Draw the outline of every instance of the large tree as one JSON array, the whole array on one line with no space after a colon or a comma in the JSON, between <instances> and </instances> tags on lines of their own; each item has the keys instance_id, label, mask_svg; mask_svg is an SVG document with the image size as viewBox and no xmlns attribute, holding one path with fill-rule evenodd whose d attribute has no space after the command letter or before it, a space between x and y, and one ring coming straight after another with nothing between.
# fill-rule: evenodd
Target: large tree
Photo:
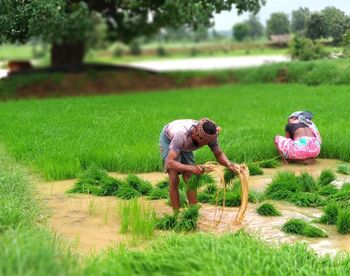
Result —
<instances>
[{"instance_id":1,"label":"large tree","mask_svg":"<svg viewBox=\"0 0 350 276\"><path fill-rule=\"evenodd\" d=\"M233 36L236 40L240 42L242 41L248 36L249 32L249 27L247 23L238 23L233 26Z\"/></svg>"},{"instance_id":2,"label":"large tree","mask_svg":"<svg viewBox=\"0 0 350 276\"><path fill-rule=\"evenodd\" d=\"M306 31L307 22L310 17L311 13L309 9L300 7L299 9L292 11L291 26L291 30L296 33L305 33Z\"/></svg>"},{"instance_id":3,"label":"large tree","mask_svg":"<svg viewBox=\"0 0 350 276\"><path fill-rule=\"evenodd\" d=\"M249 27L249 31L248 36L252 38L254 40L259 37L263 36L263 32L264 30L263 26L259 20L260 19L253 14L251 14L246 22L247 23Z\"/></svg>"},{"instance_id":4,"label":"large tree","mask_svg":"<svg viewBox=\"0 0 350 276\"><path fill-rule=\"evenodd\" d=\"M287 14L280 12L276 12L278 13L272 13L270 17L267 22L267 27L266 31L269 39L271 35L276 35L289 34L290 30L290 24L289 19Z\"/></svg>"},{"instance_id":5,"label":"large tree","mask_svg":"<svg viewBox=\"0 0 350 276\"><path fill-rule=\"evenodd\" d=\"M83 1L75 0L0 0L0 40L11 42L26 42L32 37L38 37L52 44L52 53L51 57L52 65L56 66L82 63L85 52L86 42L96 21L97 15L102 16L108 27L108 39L121 41L127 43L140 36L150 35L165 27L176 27L185 25L194 28L205 25L209 26L212 22L213 14L218 12L231 10L234 5L240 14L244 11L257 12L266 0L218 0L214 1L200 0L183 1L179 0L87 0Z\"/></svg>"}]
</instances>

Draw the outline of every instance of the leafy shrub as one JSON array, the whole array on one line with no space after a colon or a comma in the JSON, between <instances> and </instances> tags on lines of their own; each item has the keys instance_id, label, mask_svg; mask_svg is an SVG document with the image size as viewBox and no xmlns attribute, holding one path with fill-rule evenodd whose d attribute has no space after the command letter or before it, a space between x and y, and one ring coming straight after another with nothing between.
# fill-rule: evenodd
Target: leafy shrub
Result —
<instances>
[{"instance_id":1,"label":"leafy shrub","mask_svg":"<svg viewBox=\"0 0 350 276\"><path fill-rule=\"evenodd\" d=\"M291 42L290 47L290 52L292 59L304 61L306 61L324 58L328 56L328 54L320 43L309 39L304 37L300 37L296 36Z\"/></svg>"},{"instance_id":2,"label":"leafy shrub","mask_svg":"<svg viewBox=\"0 0 350 276\"><path fill-rule=\"evenodd\" d=\"M280 211L276 209L276 208L273 204L267 203L263 203L263 204L259 206L256 210L259 215L264 216L280 216L282 215Z\"/></svg>"},{"instance_id":3,"label":"leafy shrub","mask_svg":"<svg viewBox=\"0 0 350 276\"><path fill-rule=\"evenodd\" d=\"M310 224L305 221L300 219L292 218L287 221L282 227L282 231L283 231L287 233L301 235L309 237L328 237L328 236L324 231L317 227Z\"/></svg>"},{"instance_id":4,"label":"leafy shrub","mask_svg":"<svg viewBox=\"0 0 350 276\"><path fill-rule=\"evenodd\" d=\"M161 46L157 48L157 55L161 57L163 57L167 55L166 51L164 47Z\"/></svg>"}]
</instances>

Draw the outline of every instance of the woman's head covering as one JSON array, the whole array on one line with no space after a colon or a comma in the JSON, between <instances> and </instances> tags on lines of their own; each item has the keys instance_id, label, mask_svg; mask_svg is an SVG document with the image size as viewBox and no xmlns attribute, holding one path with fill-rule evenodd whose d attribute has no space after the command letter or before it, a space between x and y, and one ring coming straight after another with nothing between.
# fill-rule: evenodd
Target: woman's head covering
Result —
<instances>
[{"instance_id":1,"label":"woman's head covering","mask_svg":"<svg viewBox=\"0 0 350 276\"><path fill-rule=\"evenodd\" d=\"M311 112L307 111L296 111L289 115L288 119L292 118L296 118L301 122L307 125L311 125L312 121L313 115Z\"/></svg>"},{"instance_id":2,"label":"woman's head covering","mask_svg":"<svg viewBox=\"0 0 350 276\"><path fill-rule=\"evenodd\" d=\"M193 131L202 141L205 144L209 144L213 142L217 139L218 132L218 128L215 122L214 122L207 118L204 118L199 120Z\"/></svg>"}]
</instances>

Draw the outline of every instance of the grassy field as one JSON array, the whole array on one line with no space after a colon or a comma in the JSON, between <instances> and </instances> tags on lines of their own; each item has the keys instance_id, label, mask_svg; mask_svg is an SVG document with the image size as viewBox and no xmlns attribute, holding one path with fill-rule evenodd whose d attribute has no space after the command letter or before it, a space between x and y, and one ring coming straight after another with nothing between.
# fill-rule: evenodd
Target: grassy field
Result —
<instances>
[{"instance_id":1,"label":"grassy field","mask_svg":"<svg viewBox=\"0 0 350 276\"><path fill-rule=\"evenodd\" d=\"M348 104L350 91L348 86L329 86L309 87L301 85L251 85L241 86L227 85L222 87L179 90L165 93L161 92L116 96L19 101L6 102L0 103L0 139L17 161L25 163L48 179L62 179L74 177L92 162L110 171L131 172L142 172L160 170L161 166L158 149L158 139L160 131L165 124L175 119L209 117L216 121L223 129L219 139L223 148L231 159L237 162L268 159L277 156L272 139L277 134L283 134L286 118L292 111L305 109L315 112L315 121L319 128L324 142L320 157L335 158L350 161L350 149L348 145L350 134L347 120L350 114ZM213 156L207 148L197 152L198 163L212 160Z\"/></svg>"}]
</instances>

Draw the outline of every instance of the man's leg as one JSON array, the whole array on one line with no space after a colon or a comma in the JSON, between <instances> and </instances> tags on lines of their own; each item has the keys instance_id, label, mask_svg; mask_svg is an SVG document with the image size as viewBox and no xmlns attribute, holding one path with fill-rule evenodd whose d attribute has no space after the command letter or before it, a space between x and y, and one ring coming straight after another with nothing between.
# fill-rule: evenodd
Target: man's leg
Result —
<instances>
[{"instance_id":1,"label":"man's leg","mask_svg":"<svg viewBox=\"0 0 350 276\"><path fill-rule=\"evenodd\" d=\"M195 163L195 161L194 156L192 152L183 152L181 155L181 162L185 164L192 165L196 164ZM191 190L186 184L187 192L186 190L188 200L190 205L198 204L197 203L197 189ZM188 180L192 175L191 173L184 173L183 176L184 181L187 185Z\"/></svg>"},{"instance_id":2,"label":"man's leg","mask_svg":"<svg viewBox=\"0 0 350 276\"><path fill-rule=\"evenodd\" d=\"M187 195L187 199L188 199L190 205L194 205L197 204L197 189L191 190L186 184L187 188L187 192L186 190ZM187 174L183 174L183 178L185 183L187 184L188 183L188 179L193 175L189 173L185 173Z\"/></svg>"},{"instance_id":3,"label":"man's leg","mask_svg":"<svg viewBox=\"0 0 350 276\"><path fill-rule=\"evenodd\" d=\"M179 184L179 176L177 171L173 170L168 170L169 180L169 192L171 204L175 214L176 213L179 211L180 207L180 203L178 186Z\"/></svg>"}]
</instances>

